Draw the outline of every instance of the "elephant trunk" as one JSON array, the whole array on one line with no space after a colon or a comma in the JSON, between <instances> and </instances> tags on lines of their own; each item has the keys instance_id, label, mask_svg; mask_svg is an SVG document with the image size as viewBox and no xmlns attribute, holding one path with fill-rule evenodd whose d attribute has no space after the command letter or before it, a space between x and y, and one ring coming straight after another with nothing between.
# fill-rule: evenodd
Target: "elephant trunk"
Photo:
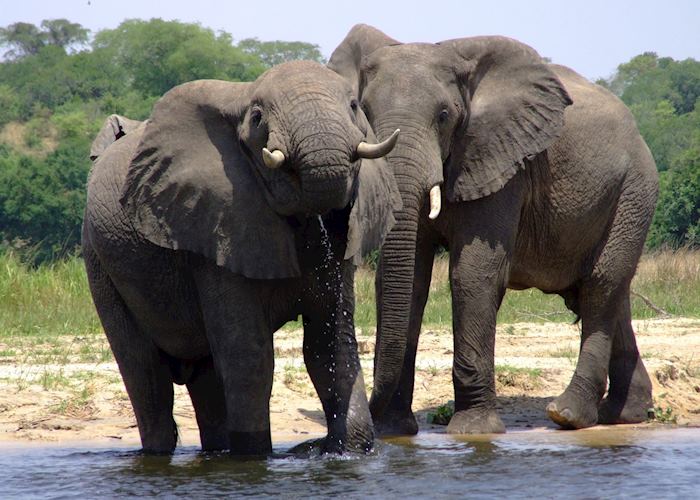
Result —
<instances>
[{"instance_id":1,"label":"elephant trunk","mask_svg":"<svg viewBox=\"0 0 700 500\"><path fill-rule=\"evenodd\" d=\"M403 208L396 216L396 224L388 235L383 245L376 282L377 312L377 338L375 354L374 385L370 403L370 411L375 421L382 415L398 386L402 369L406 347L413 290L416 242L419 214L424 198L423 182L410 175L406 175L407 169L395 169L397 180L403 201Z\"/></svg>"},{"instance_id":2,"label":"elephant trunk","mask_svg":"<svg viewBox=\"0 0 700 500\"><path fill-rule=\"evenodd\" d=\"M290 135L288 148L289 157L286 161L297 172L306 211L310 213L323 213L328 210L343 208L350 201L354 179L359 169L359 163L354 162L355 149L362 138L360 131L350 122L349 117L343 116L327 103L323 107L324 101L312 98L310 101L301 101L298 115L302 118L308 116L308 111L302 113L302 109L321 107L315 120L307 120L289 124Z\"/></svg>"}]
</instances>

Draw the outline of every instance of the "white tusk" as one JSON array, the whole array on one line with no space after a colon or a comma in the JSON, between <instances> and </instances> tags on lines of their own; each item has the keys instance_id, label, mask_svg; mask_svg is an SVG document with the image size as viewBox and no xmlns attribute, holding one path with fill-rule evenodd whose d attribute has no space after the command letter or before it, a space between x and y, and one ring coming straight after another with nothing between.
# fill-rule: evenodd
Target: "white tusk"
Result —
<instances>
[{"instance_id":1,"label":"white tusk","mask_svg":"<svg viewBox=\"0 0 700 500\"><path fill-rule=\"evenodd\" d=\"M373 159L379 158L387 155L395 146L401 129L396 129L389 138L382 142L377 144L371 144L364 142L359 143L356 150L357 154L360 158Z\"/></svg>"},{"instance_id":2,"label":"white tusk","mask_svg":"<svg viewBox=\"0 0 700 500\"><path fill-rule=\"evenodd\" d=\"M430 208L429 219L433 220L437 218L441 210L441 190L439 185L434 185L436 186L432 187L429 193L430 203Z\"/></svg>"},{"instance_id":3,"label":"white tusk","mask_svg":"<svg viewBox=\"0 0 700 500\"><path fill-rule=\"evenodd\" d=\"M262 151L263 160L265 164L268 168L274 169L278 168L283 164L285 160L285 156L283 152L279 150L275 150L271 153L267 148L263 148Z\"/></svg>"}]
</instances>

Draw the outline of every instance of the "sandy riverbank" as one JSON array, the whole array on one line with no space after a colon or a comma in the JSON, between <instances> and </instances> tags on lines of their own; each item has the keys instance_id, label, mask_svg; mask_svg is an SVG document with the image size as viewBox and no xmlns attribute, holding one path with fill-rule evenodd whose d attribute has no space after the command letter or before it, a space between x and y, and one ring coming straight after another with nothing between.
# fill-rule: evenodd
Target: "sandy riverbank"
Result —
<instances>
[{"instance_id":1,"label":"sandy riverbank","mask_svg":"<svg viewBox=\"0 0 700 500\"><path fill-rule=\"evenodd\" d=\"M138 444L138 433L132 411L114 362L48 364L27 364L18 359L4 359L0 366L0 440L29 442L91 440ZM568 383L574 369L579 340L578 326L558 323L519 323L499 326L496 345L497 383L500 412L509 430L555 426L545 416L544 408L549 400L561 393ZM667 417L675 418L679 424L700 425L700 319L676 318L634 322L643 358L654 383L655 406ZM325 427L320 404L304 368L301 353L301 332L280 331L275 336L276 366L271 407L271 418L275 442L299 441L323 434ZM438 429L426 422L426 414L453 398L451 381L452 339L449 331L426 329L422 334L419 348L414 405L422 430ZM175 417L184 444L194 445L198 443L197 427L186 390L176 385ZM368 391L371 386L374 337L360 332L358 336Z\"/></svg>"}]
</instances>

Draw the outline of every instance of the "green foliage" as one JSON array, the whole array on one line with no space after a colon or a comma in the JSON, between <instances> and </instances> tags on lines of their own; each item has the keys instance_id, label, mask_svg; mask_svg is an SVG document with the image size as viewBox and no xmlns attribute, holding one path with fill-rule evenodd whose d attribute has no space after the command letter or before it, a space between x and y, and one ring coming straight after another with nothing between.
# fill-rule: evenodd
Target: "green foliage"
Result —
<instances>
[{"instance_id":1,"label":"green foliage","mask_svg":"<svg viewBox=\"0 0 700 500\"><path fill-rule=\"evenodd\" d=\"M426 417L427 423L437 425L448 425L455 412L454 405L454 401L450 399L447 403L436 408L435 412L429 412Z\"/></svg>"},{"instance_id":2,"label":"green foliage","mask_svg":"<svg viewBox=\"0 0 700 500\"><path fill-rule=\"evenodd\" d=\"M196 25L158 19L145 20L126 20L114 30L103 30L96 35L93 45L94 49L112 62L118 68L123 80L143 95L161 95L174 86L195 79L210 78L237 81L248 81L258 76L264 68L259 60L233 45L231 36L226 33L215 34L212 30Z\"/></svg>"},{"instance_id":3,"label":"green foliage","mask_svg":"<svg viewBox=\"0 0 700 500\"><path fill-rule=\"evenodd\" d=\"M0 84L0 126L19 118L20 114L21 99L20 97L14 88L6 84Z\"/></svg>"},{"instance_id":4,"label":"green foliage","mask_svg":"<svg viewBox=\"0 0 700 500\"><path fill-rule=\"evenodd\" d=\"M665 424L676 424L678 419L677 415L673 411L673 410L670 406L665 408L659 406L653 407L653 415L651 419L657 422Z\"/></svg>"},{"instance_id":5,"label":"green foliage","mask_svg":"<svg viewBox=\"0 0 700 500\"><path fill-rule=\"evenodd\" d=\"M670 171L661 173L660 182L660 195L654 220L650 230L648 241L650 247L659 247L666 244L676 248L683 246L700 247L700 140L697 145L679 154L674 160L678 165Z\"/></svg>"},{"instance_id":6,"label":"green foliage","mask_svg":"<svg viewBox=\"0 0 700 500\"><path fill-rule=\"evenodd\" d=\"M268 68L286 62L296 60L310 60L325 64L325 59L321 53L318 45L303 42L269 41L260 41L256 38L250 38L239 41L238 47L246 53L255 56Z\"/></svg>"},{"instance_id":7,"label":"green foliage","mask_svg":"<svg viewBox=\"0 0 700 500\"><path fill-rule=\"evenodd\" d=\"M14 59L36 54L44 47L49 46L58 47L64 51L72 46L85 44L88 39L89 31L76 23L72 23L65 19L42 20L41 29L30 23L19 22L0 29L0 45L10 46L10 50L4 55L9 58Z\"/></svg>"},{"instance_id":8,"label":"green foliage","mask_svg":"<svg viewBox=\"0 0 700 500\"><path fill-rule=\"evenodd\" d=\"M0 235L7 246L28 250L33 260L39 262L73 251L79 243L85 193L84 186L90 163L83 154L88 141L72 139L63 142L43 160L11 152L5 145L0 153Z\"/></svg>"}]
</instances>

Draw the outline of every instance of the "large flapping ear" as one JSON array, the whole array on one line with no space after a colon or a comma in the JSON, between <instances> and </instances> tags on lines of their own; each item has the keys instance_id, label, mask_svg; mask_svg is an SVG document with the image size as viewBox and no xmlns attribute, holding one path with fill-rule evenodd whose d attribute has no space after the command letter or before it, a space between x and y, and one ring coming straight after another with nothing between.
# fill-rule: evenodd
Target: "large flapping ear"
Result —
<instances>
[{"instance_id":1,"label":"large flapping ear","mask_svg":"<svg viewBox=\"0 0 700 500\"><path fill-rule=\"evenodd\" d=\"M360 97L360 84L362 59L381 47L401 43L389 37L375 28L364 24L358 24L353 27L341 43L332 54L327 65L330 69L344 77L351 85L356 96Z\"/></svg>"},{"instance_id":2,"label":"large flapping ear","mask_svg":"<svg viewBox=\"0 0 700 500\"><path fill-rule=\"evenodd\" d=\"M361 165L356 185L356 193L348 224L349 228L345 259L353 258L354 264L359 265L363 257L373 250L378 249L395 223L394 212L402 209L402 200L391 168L384 158L376 159L363 159ZM358 120L362 129L367 131L367 139L374 144L378 141L361 111L358 111Z\"/></svg>"},{"instance_id":3,"label":"large flapping ear","mask_svg":"<svg viewBox=\"0 0 700 500\"><path fill-rule=\"evenodd\" d=\"M121 201L134 226L146 239L159 246L198 253L235 273L251 278L286 278L300 275L293 230L285 218L273 211L260 188L251 164L239 145L237 127L248 103L245 94L249 84L204 80L181 85L168 92L156 105L131 164L122 194Z\"/></svg>"},{"instance_id":4,"label":"large flapping ear","mask_svg":"<svg viewBox=\"0 0 700 500\"><path fill-rule=\"evenodd\" d=\"M487 36L446 41L439 44L454 49L458 68L464 68L464 90L469 108L469 117L459 138L455 138L447 174L446 195L452 201L467 201L483 197L499 190L524 164L524 159L530 159L550 146L561 133L564 121L564 109L573 102L563 85L538 54L528 46L514 40L503 37Z\"/></svg>"},{"instance_id":5,"label":"large flapping ear","mask_svg":"<svg viewBox=\"0 0 700 500\"><path fill-rule=\"evenodd\" d=\"M93 162L114 142L124 136L133 132L138 128L143 125L143 122L126 118L116 114L111 114L105 121L96 137L92 143L90 153L90 158Z\"/></svg>"}]
</instances>

